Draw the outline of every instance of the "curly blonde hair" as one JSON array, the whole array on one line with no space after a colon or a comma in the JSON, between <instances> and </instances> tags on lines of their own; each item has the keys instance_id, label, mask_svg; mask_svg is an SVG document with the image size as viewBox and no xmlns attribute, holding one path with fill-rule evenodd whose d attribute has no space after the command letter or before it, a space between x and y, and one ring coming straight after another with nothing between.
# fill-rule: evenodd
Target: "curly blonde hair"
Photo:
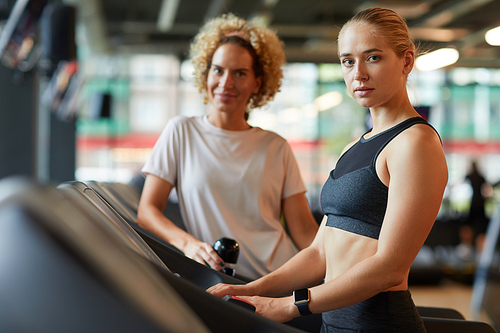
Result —
<instances>
[{"instance_id":1,"label":"curly blonde hair","mask_svg":"<svg viewBox=\"0 0 500 333\"><path fill-rule=\"evenodd\" d=\"M212 57L219 45L219 42L225 37L233 35L240 37L248 41L255 51L262 78L262 84L258 92L250 97L248 104L250 109L264 106L268 101L272 100L281 87L283 75L282 67L285 63L285 56L283 48L283 44L272 30L253 22L247 22L231 13L225 14L220 17L209 20L195 37L193 42L190 47L190 55L191 61L194 67L194 83L200 92L204 92L204 104L208 103L207 86L207 80L208 74L211 64Z\"/></svg>"}]
</instances>

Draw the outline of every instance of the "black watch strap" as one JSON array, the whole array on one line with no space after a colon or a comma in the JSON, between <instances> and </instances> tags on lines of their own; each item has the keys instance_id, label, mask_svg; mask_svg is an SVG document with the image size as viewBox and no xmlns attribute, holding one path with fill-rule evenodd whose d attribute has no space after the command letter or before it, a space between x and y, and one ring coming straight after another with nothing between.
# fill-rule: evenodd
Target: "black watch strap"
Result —
<instances>
[{"instance_id":1,"label":"black watch strap","mask_svg":"<svg viewBox=\"0 0 500 333\"><path fill-rule=\"evenodd\" d=\"M294 303L297 307L299 311L299 313L303 316L311 315L313 313L309 311L308 304L308 303L310 299L309 295L309 290L306 288L294 291L293 295L294 297Z\"/></svg>"},{"instance_id":2,"label":"black watch strap","mask_svg":"<svg viewBox=\"0 0 500 333\"><path fill-rule=\"evenodd\" d=\"M297 307L301 316L305 316L312 315L312 311L311 313L308 307L308 303L303 303L301 304L296 304Z\"/></svg>"}]
</instances>

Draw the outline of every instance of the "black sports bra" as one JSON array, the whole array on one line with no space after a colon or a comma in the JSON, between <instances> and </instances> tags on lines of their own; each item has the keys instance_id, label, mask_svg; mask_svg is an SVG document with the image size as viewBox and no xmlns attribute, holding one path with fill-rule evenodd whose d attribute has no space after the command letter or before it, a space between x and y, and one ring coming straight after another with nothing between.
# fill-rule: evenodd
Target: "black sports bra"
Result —
<instances>
[{"instance_id":1,"label":"black sports bra","mask_svg":"<svg viewBox=\"0 0 500 333\"><path fill-rule=\"evenodd\" d=\"M364 139L364 135L348 150L341 156L335 169L331 171L328 179L323 187L321 194L321 204L323 211L327 216L326 225L372 238L378 239L387 207L388 195L388 188L381 181L376 173L375 166L376 160L383 148L395 137L406 129L416 124L426 124L432 127L426 120L420 117L415 117L406 120L385 131L378 134L368 139Z\"/></svg>"}]
</instances>

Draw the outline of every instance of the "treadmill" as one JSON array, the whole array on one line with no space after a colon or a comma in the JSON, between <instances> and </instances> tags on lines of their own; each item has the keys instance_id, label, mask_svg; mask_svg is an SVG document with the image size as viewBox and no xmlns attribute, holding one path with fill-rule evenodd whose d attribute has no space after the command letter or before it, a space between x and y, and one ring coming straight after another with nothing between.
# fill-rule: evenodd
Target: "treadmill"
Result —
<instances>
[{"instance_id":1,"label":"treadmill","mask_svg":"<svg viewBox=\"0 0 500 333\"><path fill-rule=\"evenodd\" d=\"M119 231L97 214L80 194L63 191L50 187L10 179L0 181L0 224L3 228L0 239L0 331L5 332L241 332L302 332L301 330L266 319L240 306L222 300L207 293L200 287L174 274L167 265L163 265L141 241L131 240L127 226Z\"/></svg>"}]
</instances>

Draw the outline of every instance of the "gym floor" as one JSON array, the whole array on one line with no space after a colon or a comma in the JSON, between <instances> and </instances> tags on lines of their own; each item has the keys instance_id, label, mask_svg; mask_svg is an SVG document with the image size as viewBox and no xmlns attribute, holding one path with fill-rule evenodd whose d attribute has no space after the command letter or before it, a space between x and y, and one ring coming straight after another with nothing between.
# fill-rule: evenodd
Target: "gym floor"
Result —
<instances>
[{"instance_id":1,"label":"gym floor","mask_svg":"<svg viewBox=\"0 0 500 333\"><path fill-rule=\"evenodd\" d=\"M415 285L408 287L411 293L414 301L417 306L425 306L451 308L457 310L464 316L466 320L475 320L471 315L469 308L472 292L472 285L468 283L461 283L447 279L443 279L439 285ZM481 313L481 321L494 325L492 322L485 313Z\"/></svg>"},{"instance_id":2,"label":"gym floor","mask_svg":"<svg viewBox=\"0 0 500 333\"><path fill-rule=\"evenodd\" d=\"M409 289L416 305L419 306L442 307L455 309L462 313L467 320L472 320L469 309L472 291L472 285L461 283L445 279L438 285L418 285L410 286Z\"/></svg>"}]
</instances>

